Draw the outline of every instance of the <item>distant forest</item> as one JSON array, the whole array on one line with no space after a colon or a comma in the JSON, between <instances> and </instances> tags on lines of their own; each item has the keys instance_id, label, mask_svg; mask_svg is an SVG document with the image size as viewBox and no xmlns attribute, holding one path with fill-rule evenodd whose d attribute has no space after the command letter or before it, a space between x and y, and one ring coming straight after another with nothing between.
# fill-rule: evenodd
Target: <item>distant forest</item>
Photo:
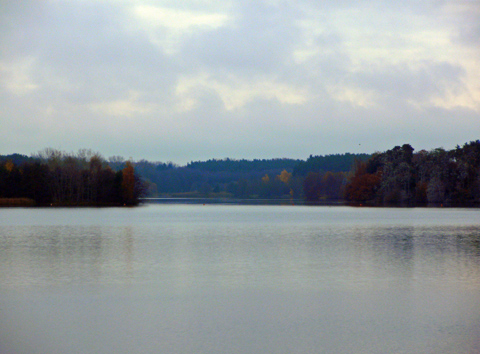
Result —
<instances>
[{"instance_id":1,"label":"distant forest","mask_svg":"<svg viewBox=\"0 0 480 354\"><path fill-rule=\"evenodd\" d=\"M81 150L76 154L71 154L52 149L46 149L31 157L16 154L4 156L0 156L0 205L54 205L71 206L94 205L136 205L145 193L145 186L141 179L135 172L133 164L127 161L122 165L122 169L114 171L99 154L94 153L90 150Z\"/></svg>"},{"instance_id":2,"label":"distant forest","mask_svg":"<svg viewBox=\"0 0 480 354\"><path fill-rule=\"evenodd\" d=\"M347 174L352 170L355 161L365 161L372 155L360 154L337 154L322 156L311 156L306 160L281 158L273 159L236 160L232 159L215 159L191 162L184 166L178 166L171 163L151 162L143 160L135 163L136 172L141 176L147 184L148 195L153 196L176 197L206 197L280 199L303 199L305 195L304 190L304 183L305 177L309 172L324 173L331 170ZM116 169L121 168L121 160L117 159L117 164L111 166Z\"/></svg>"},{"instance_id":3,"label":"distant forest","mask_svg":"<svg viewBox=\"0 0 480 354\"><path fill-rule=\"evenodd\" d=\"M344 194L346 199L359 202L369 202L375 204L404 203L411 204L437 203L446 205L453 204L480 203L480 140L475 140L449 151L439 148L429 151L424 150L414 153L414 149L408 144L397 146L390 150L373 154L367 161L357 161L354 169L348 178Z\"/></svg>"},{"instance_id":4,"label":"distant forest","mask_svg":"<svg viewBox=\"0 0 480 354\"><path fill-rule=\"evenodd\" d=\"M311 203L336 200L375 205L394 204L432 204L480 203L480 141L476 140L449 151L439 148L428 151L422 150L417 152L408 144L372 154L339 154L311 156L305 160L283 158L246 160L224 159L213 159L205 161L196 161L180 166L170 162L130 161L116 155L105 160L100 154L84 149L75 154L62 152L54 149L46 149L29 157L20 154L0 155L0 200L12 201L19 199L30 201L32 205L137 205L143 197L198 197L270 199L303 199Z\"/></svg>"}]
</instances>

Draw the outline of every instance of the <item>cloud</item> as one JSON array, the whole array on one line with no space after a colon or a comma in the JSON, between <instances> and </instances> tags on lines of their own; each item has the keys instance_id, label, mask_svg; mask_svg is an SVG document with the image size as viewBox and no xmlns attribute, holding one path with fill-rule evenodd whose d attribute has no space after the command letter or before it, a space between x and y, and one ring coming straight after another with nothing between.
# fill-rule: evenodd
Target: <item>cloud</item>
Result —
<instances>
[{"instance_id":1,"label":"cloud","mask_svg":"<svg viewBox=\"0 0 480 354\"><path fill-rule=\"evenodd\" d=\"M216 1L198 0L181 3L177 1L93 0L65 1L3 1L0 5L0 121L2 128L13 133L4 142L5 153L16 152L29 153L50 145L72 151L86 146L106 154L179 161L217 157L267 157L282 156L305 157L311 154L389 149L396 138L418 144L425 148L467 141L480 129L480 83L478 3L474 1L336 1Z\"/></svg>"},{"instance_id":2,"label":"cloud","mask_svg":"<svg viewBox=\"0 0 480 354\"><path fill-rule=\"evenodd\" d=\"M284 12L281 6L270 6L260 2L253 4L247 2L236 8L237 12L227 25L207 33L201 32L193 34L184 40L179 56L184 58L189 67L198 68L202 70L219 70L246 75L258 73L268 73L282 68L288 60L295 42L298 31L293 23L292 14Z\"/></svg>"},{"instance_id":3,"label":"cloud","mask_svg":"<svg viewBox=\"0 0 480 354\"><path fill-rule=\"evenodd\" d=\"M182 101L181 105L185 110L193 109L198 103L195 92L200 89L208 89L216 92L222 101L226 110L232 110L240 108L250 101L261 98L266 99L275 99L282 103L298 105L304 103L307 99L307 94L306 90L296 88L279 82L275 82L271 79L265 79L247 80L241 77L236 76L215 78L210 77L204 73L194 77L181 78L178 83L176 94L180 96Z\"/></svg>"},{"instance_id":4,"label":"cloud","mask_svg":"<svg viewBox=\"0 0 480 354\"><path fill-rule=\"evenodd\" d=\"M155 104L142 102L139 100L140 94L134 91L130 91L127 97L123 99L109 101L97 103L90 105L90 109L94 112L100 115L104 115L118 117L132 117L138 114L143 114L151 112L156 109L158 109Z\"/></svg>"},{"instance_id":5,"label":"cloud","mask_svg":"<svg viewBox=\"0 0 480 354\"><path fill-rule=\"evenodd\" d=\"M31 73L34 63L34 59L26 57L17 62L0 62L0 79L1 85L9 92L18 95L24 95L38 88L38 85L33 81Z\"/></svg>"},{"instance_id":6,"label":"cloud","mask_svg":"<svg viewBox=\"0 0 480 354\"><path fill-rule=\"evenodd\" d=\"M409 103L415 102L416 105L430 104L435 99L443 99L450 93L461 93L464 88L464 86L461 80L465 72L460 67L445 63L428 62L418 63L415 62L412 68L405 64L398 65L372 66L371 70L352 73L350 83L358 90L369 92L374 92L378 103L383 99L390 103L394 99Z\"/></svg>"},{"instance_id":7,"label":"cloud","mask_svg":"<svg viewBox=\"0 0 480 354\"><path fill-rule=\"evenodd\" d=\"M229 19L227 14L211 12L195 11L188 11L176 8L170 8L148 5L138 5L134 7L133 12L138 21L138 26L144 29L152 43L159 47L166 53L172 55L176 52L183 37L194 32L202 32L209 31L224 26Z\"/></svg>"},{"instance_id":8,"label":"cloud","mask_svg":"<svg viewBox=\"0 0 480 354\"><path fill-rule=\"evenodd\" d=\"M224 14L198 12L152 6L136 5L133 12L139 17L141 22L150 27L164 27L171 30L176 31L188 32L196 29L209 28L217 28L223 26L228 19L228 16Z\"/></svg>"}]
</instances>

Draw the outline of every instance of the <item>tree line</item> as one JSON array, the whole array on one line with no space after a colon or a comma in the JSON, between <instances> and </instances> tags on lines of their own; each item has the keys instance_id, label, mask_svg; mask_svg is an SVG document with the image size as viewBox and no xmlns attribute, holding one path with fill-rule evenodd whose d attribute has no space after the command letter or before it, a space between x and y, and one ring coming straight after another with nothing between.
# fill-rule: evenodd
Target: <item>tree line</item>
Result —
<instances>
[{"instance_id":1,"label":"tree line","mask_svg":"<svg viewBox=\"0 0 480 354\"><path fill-rule=\"evenodd\" d=\"M451 205L480 203L480 140L475 140L448 151L440 147L430 151L422 150L415 153L413 147L408 144L397 146L384 152L376 152L367 159L355 159L350 172L343 172L323 171L319 172L309 171L303 182L305 200L312 202L336 199L359 203L365 203L373 205L400 204L409 205L438 204Z\"/></svg>"},{"instance_id":2,"label":"tree line","mask_svg":"<svg viewBox=\"0 0 480 354\"><path fill-rule=\"evenodd\" d=\"M294 176L301 176L306 177L311 172L323 174L327 172L331 172L335 173L340 172L346 172L350 171L355 161L359 160L363 161L369 159L372 155L363 153L359 154L346 153L344 154L339 154L321 155L315 156L311 155L306 161L300 161L294 166L293 173Z\"/></svg>"},{"instance_id":3,"label":"tree line","mask_svg":"<svg viewBox=\"0 0 480 354\"><path fill-rule=\"evenodd\" d=\"M99 154L84 149L75 154L71 154L52 149L46 149L29 157L18 154L0 156L0 165L3 169L0 173L0 197L25 197L33 199L40 205L49 203L79 205L84 204L133 204L122 195L120 180L128 163L134 168L136 181L136 191L135 204L141 196L159 197L202 197L284 199L289 198L315 200L304 184L306 174L310 172L323 173L332 168L335 172L335 178L346 176L355 160L363 160L371 155L361 154L340 154L320 156L311 156L306 160L282 158L249 160L243 159L212 159L205 161L193 161L181 167L171 162L127 161L122 156L115 156L105 159ZM331 199L340 198L339 190L330 185L331 175L329 171L325 178L329 186L321 190L326 192L324 197ZM33 173L36 182L26 182L31 168L38 169ZM45 190L41 186L48 186Z\"/></svg>"},{"instance_id":4,"label":"tree line","mask_svg":"<svg viewBox=\"0 0 480 354\"><path fill-rule=\"evenodd\" d=\"M228 159L217 159L191 162L184 166L178 166L172 163L152 162L142 160L135 163L135 167L138 172L146 181L149 186L150 195L180 197L213 197L236 198L275 198L290 197L292 188L299 198L303 192L301 182L291 179L287 182L279 176L287 174L291 174L294 167L300 160L290 159L273 159L237 160L226 158Z\"/></svg>"},{"instance_id":5,"label":"tree line","mask_svg":"<svg viewBox=\"0 0 480 354\"><path fill-rule=\"evenodd\" d=\"M140 177L135 172L133 164L129 161L124 162L122 170L114 171L100 154L84 149L75 154L48 148L29 158L16 154L0 158L0 198L8 200L15 198L29 200L38 205L136 205L145 192L145 187Z\"/></svg>"},{"instance_id":6,"label":"tree line","mask_svg":"<svg viewBox=\"0 0 480 354\"><path fill-rule=\"evenodd\" d=\"M352 168L356 163L368 160L372 156L369 154L358 154L346 153L344 154L339 154L312 156L296 165L293 171L293 176L300 179L302 182L304 199L309 202L313 202L339 200L345 200L345 187L349 180Z\"/></svg>"},{"instance_id":7,"label":"tree line","mask_svg":"<svg viewBox=\"0 0 480 354\"><path fill-rule=\"evenodd\" d=\"M181 197L262 198L268 199L285 198L302 199L314 203L326 200L336 200L379 205L393 203L411 204L434 203L448 204L480 202L480 141L476 140L449 151L442 148L417 152L408 144L372 154L343 154L312 156L305 160L291 159L257 159L253 160L217 159L191 162L182 167L171 162L129 161L117 155L106 159L90 150L81 150L75 155L52 149L46 149L29 157L17 154L0 157L0 198L28 198L40 205L48 204L69 205L136 205L142 196Z\"/></svg>"},{"instance_id":8,"label":"tree line","mask_svg":"<svg viewBox=\"0 0 480 354\"><path fill-rule=\"evenodd\" d=\"M476 203L480 202L480 140L465 143L462 147L457 145L455 149L449 150L438 148L428 151L424 150L414 153L414 149L408 144L397 146L390 150L373 154L369 160L357 162L345 186L345 198L352 201L361 202L370 202L375 204L392 203L401 203L416 204L430 203L449 204Z\"/></svg>"},{"instance_id":9,"label":"tree line","mask_svg":"<svg viewBox=\"0 0 480 354\"><path fill-rule=\"evenodd\" d=\"M342 172L346 176L351 169L355 160L365 160L372 155L364 154L336 154L321 156L311 156L306 160L282 158L272 159L237 160L233 159L215 159L191 162L184 166L179 166L172 163L152 162L142 160L135 163L135 167L139 174L148 182L150 195L176 197L183 196L196 197L255 198L268 199L289 198L302 199L308 196L304 187L305 176L310 172L322 174L333 169L335 173Z\"/></svg>"},{"instance_id":10,"label":"tree line","mask_svg":"<svg viewBox=\"0 0 480 354\"><path fill-rule=\"evenodd\" d=\"M303 175L295 170L302 163L302 172L306 169L323 171L334 165L341 171L348 172L355 157L362 159L363 155L348 154L338 155L312 156L306 161L295 159L282 158L249 160L243 159L212 159L205 161L193 161L181 167L171 162L152 162L145 160L130 162L135 169L135 173L143 188L143 195L154 197L210 197L233 198L256 198L267 199L290 198L300 199L304 197ZM113 198L110 180L113 172L120 178L118 172L125 168L127 162L122 156L112 156L106 160L88 150L82 150L77 154L68 154L51 149L46 149L42 152L28 157L23 155L15 154L0 157L0 163L4 164L9 161L19 169L27 170L35 164L40 164L52 181L53 187L48 187L49 197L36 197L37 203L44 204L53 200L59 203L90 203L94 200L105 200L111 204L113 199L117 204L120 199L118 185L114 189L118 197ZM93 177L85 178L86 187L79 185L81 179L72 176L83 174L87 175L96 169L91 166L101 166L101 173L95 175L105 175L105 193L111 197L102 196L98 197L100 187L91 187L91 181L101 182ZM0 197L7 195L32 195L12 185L11 191L1 194ZM14 174L3 174L8 180L7 184L11 186ZM89 198L89 191L93 191L97 198ZM65 188L61 187L65 182L67 186L78 186ZM23 190L29 189L22 186ZM40 195L40 190L35 193Z\"/></svg>"}]
</instances>

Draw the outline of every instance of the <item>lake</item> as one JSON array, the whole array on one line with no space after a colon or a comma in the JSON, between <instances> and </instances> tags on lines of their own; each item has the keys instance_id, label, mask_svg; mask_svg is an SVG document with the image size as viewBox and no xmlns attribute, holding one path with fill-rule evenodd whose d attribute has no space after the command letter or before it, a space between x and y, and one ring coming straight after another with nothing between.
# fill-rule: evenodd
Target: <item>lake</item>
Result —
<instances>
[{"instance_id":1,"label":"lake","mask_svg":"<svg viewBox=\"0 0 480 354\"><path fill-rule=\"evenodd\" d=\"M435 208L368 208L312 206L191 204L149 204L134 208L0 208L0 354L39 353L304 353L480 353L480 210Z\"/></svg>"}]
</instances>

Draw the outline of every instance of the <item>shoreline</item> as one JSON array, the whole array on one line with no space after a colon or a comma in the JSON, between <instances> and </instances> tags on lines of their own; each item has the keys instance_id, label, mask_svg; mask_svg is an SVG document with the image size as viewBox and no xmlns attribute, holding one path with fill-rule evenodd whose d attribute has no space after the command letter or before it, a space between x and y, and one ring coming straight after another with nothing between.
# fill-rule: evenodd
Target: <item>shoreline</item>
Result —
<instances>
[{"instance_id":1,"label":"shoreline","mask_svg":"<svg viewBox=\"0 0 480 354\"><path fill-rule=\"evenodd\" d=\"M91 203L87 202L79 203L57 203L37 204L34 199L28 198L0 198L0 207L27 207L31 208L42 207L130 207L139 205L141 203L135 204L111 203Z\"/></svg>"},{"instance_id":2,"label":"shoreline","mask_svg":"<svg viewBox=\"0 0 480 354\"><path fill-rule=\"evenodd\" d=\"M391 208L480 208L480 202L475 201L459 203L386 203L380 204L369 202L360 203L343 200L334 200L308 201L301 199L282 199L250 198L186 197L160 197L156 198L140 198L137 204L109 203L90 203L86 202L82 203L60 203L38 204L32 199L28 198L0 198L0 208L21 207L25 208L56 207L76 208L101 207L132 207L150 204L218 204L259 205L283 205L326 206L340 206L363 207L374 208L378 207Z\"/></svg>"}]
</instances>

